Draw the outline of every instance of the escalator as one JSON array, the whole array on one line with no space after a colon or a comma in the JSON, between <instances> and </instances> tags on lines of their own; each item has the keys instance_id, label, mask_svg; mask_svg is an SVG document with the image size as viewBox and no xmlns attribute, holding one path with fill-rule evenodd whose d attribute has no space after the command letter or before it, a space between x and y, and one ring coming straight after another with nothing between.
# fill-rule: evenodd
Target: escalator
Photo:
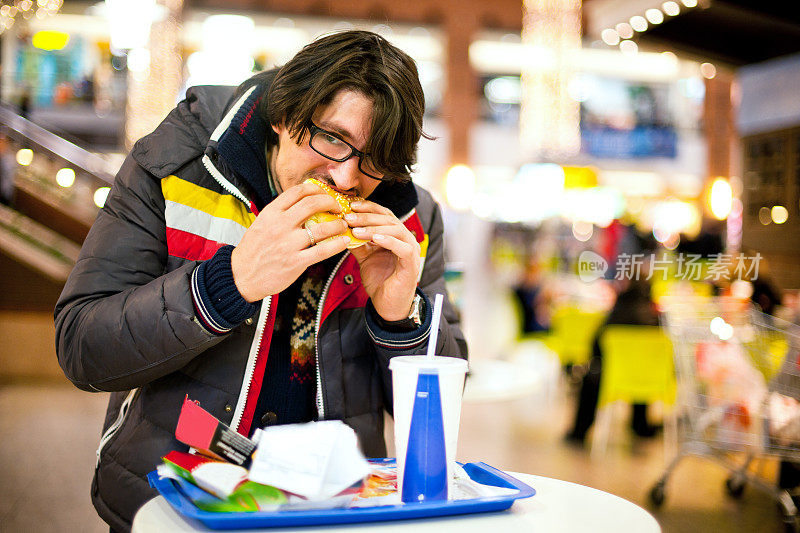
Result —
<instances>
[{"instance_id":1,"label":"escalator","mask_svg":"<svg viewBox=\"0 0 800 533\"><path fill-rule=\"evenodd\" d=\"M0 155L0 166L14 175L14 196L10 206L0 206L0 311L52 311L61 289L77 259L80 247L112 182L119 163L100 155L90 152L0 106L0 132L7 140Z\"/></svg>"},{"instance_id":2,"label":"escalator","mask_svg":"<svg viewBox=\"0 0 800 533\"><path fill-rule=\"evenodd\" d=\"M0 309L24 311L51 311L69 273L77 260L80 246L76 243L19 212L5 206L0 206L0 273Z\"/></svg>"}]
</instances>

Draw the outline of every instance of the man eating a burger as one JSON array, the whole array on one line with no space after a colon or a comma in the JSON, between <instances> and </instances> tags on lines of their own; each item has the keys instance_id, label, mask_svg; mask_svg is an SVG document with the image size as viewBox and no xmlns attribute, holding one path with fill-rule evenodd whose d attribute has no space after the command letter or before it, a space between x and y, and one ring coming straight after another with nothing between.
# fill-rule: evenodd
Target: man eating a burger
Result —
<instances>
[{"instance_id":1,"label":"man eating a burger","mask_svg":"<svg viewBox=\"0 0 800 533\"><path fill-rule=\"evenodd\" d=\"M412 183L410 175L422 129L424 98L413 60L380 36L361 30L328 35L306 46L282 68L258 74L237 88L194 87L154 132L138 141L120 170L107 201L93 225L55 310L58 359L67 377L82 390L111 392L92 489L94 506L114 530L128 530L135 511L155 494L145 479L168 451L187 449L173 437L180 406L186 396L245 436L263 426L339 418L354 429L366 456L384 457L383 412L391 409L390 357L425 352L430 331L433 294L445 293L441 211L428 193ZM456 311L446 299L435 353L466 358L467 352Z\"/></svg>"}]
</instances>

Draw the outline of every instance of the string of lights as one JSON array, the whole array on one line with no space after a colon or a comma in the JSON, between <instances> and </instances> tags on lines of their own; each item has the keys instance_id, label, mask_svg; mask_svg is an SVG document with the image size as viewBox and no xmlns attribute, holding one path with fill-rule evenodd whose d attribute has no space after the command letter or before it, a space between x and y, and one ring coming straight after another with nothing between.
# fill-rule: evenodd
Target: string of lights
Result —
<instances>
[{"instance_id":1,"label":"string of lights","mask_svg":"<svg viewBox=\"0 0 800 533\"><path fill-rule=\"evenodd\" d=\"M668 0L657 6L646 9L642 14L633 16L627 21L622 21L612 27L604 28L600 34L602 41L609 46L618 46L620 51L628 55L632 55L638 53L638 46L635 41L637 34L646 32L651 28L663 23L669 18L679 16L682 10L692 9L698 7L698 0L681 0L682 6L674 0Z\"/></svg>"},{"instance_id":2,"label":"string of lights","mask_svg":"<svg viewBox=\"0 0 800 533\"><path fill-rule=\"evenodd\" d=\"M41 19L56 14L62 6L63 0L4 0L0 2L0 34L14 25L18 19L28 20L34 17Z\"/></svg>"},{"instance_id":3,"label":"string of lights","mask_svg":"<svg viewBox=\"0 0 800 533\"><path fill-rule=\"evenodd\" d=\"M175 105L175 98L182 85L181 30L181 13L184 0L158 0L157 4L163 7L163 18L152 23L148 45L144 47L131 50L128 55L128 93L126 109L125 142L127 147L131 147L135 141L152 131Z\"/></svg>"},{"instance_id":4,"label":"string of lights","mask_svg":"<svg viewBox=\"0 0 800 533\"><path fill-rule=\"evenodd\" d=\"M576 155L580 151L579 103L569 96L568 86L575 72L574 60L581 47L581 0L525 0L523 13L522 42L526 50L526 60L523 64L521 78L522 87L520 117L520 141L523 152L530 160L545 160L556 161Z\"/></svg>"}]
</instances>

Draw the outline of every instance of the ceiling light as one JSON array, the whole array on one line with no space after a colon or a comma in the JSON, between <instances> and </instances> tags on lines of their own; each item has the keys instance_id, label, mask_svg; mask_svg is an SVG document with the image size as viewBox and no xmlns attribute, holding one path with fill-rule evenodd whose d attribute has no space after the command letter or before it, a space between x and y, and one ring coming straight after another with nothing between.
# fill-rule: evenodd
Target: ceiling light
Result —
<instances>
[{"instance_id":1,"label":"ceiling light","mask_svg":"<svg viewBox=\"0 0 800 533\"><path fill-rule=\"evenodd\" d=\"M2 0L0 3L0 35L5 30L12 27L17 19L21 19L23 22L28 20L35 14L36 18L42 20L48 16L55 15L61 7L63 0L51 0L44 2L40 1L34 2L31 0ZM36 43L34 47L38 47Z\"/></svg>"},{"instance_id":2,"label":"ceiling light","mask_svg":"<svg viewBox=\"0 0 800 533\"><path fill-rule=\"evenodd\" d=\"M636 43L629 40L625 40L620 43L620 51L627 55L635 55L638 51L638 47Z\"/></svg>"},{"instance_id":3,"label":"ceiling light","mask_svg":"<svg viewBox=\"0 0 800 533\"><path fill-rule=\"evenodd\" d=\"M709 79L713 79L716 74L716 69L714 65L710 63L702 63L700 67L700 71L704 78Z\"/></svg>"},{"instance_id":4,"label":"ceiling light","mask_svg":"<svg viewBox=\"0 0 800 533\"><path fill-rule=\"evenodd\" d=\"M589 222L581 221L577 220L573 222L572 229L573 236L580 242L586 242L592 237L593 233L593 224Z\"/></svg>"},{"instance_id":5,"label":"ceiling light","mask_svg":"<svg viewBox=\"0 0 800 533\"><path fill-rule=\"evenodd\" d=\"M630 24L633 29L638 32L643 32L647 30L648 24L646 19L642 16L638 15L630 18Z\"/></svg>"},{"instance_id":6,"label":"ceiling light","mask_svg":"<svg viewBox=\"0 0 800 533\"><path fill-rule=\"evenodd\" d=\"M430 32L424 27L416 26L411 28L408 32L409 36L426 38L430 37ZM505 41L508 35L512 35L517 38L517 42L519 42L519 36L515 34L505 34L501 39L501 41Z\"/></svg>"},{"instance_id":7,"label":"ceiling light","mask_svg":"<svg viewBox=\"0 0 800 533\"><path fill-rule=\"evenodd\" d=\"M630 24L624 22L621 23L617 24L615 28L617 32L622 39L628 39L632 37L634 32Z\"/></svg>"},{"instance_id":8,"label":"ceiling light","mask_svg":"<svg viewBox=\"0 0 800 533\"><path fill-rule=\"evenodd\" d=\"M151 67L151 60L150 51L146 48L135 48L130 51L127 56L127 67L131 72L138 73L146 72Z\"/></svg>"},{"instance_id":9,"label":"ceiling light","mask_svg":"<svg viewBox=\"0 0 800 533\"><path fill-rule=\"evenodd\" d=\"M284 17L276 19L273 23L273 27L286 28L295 28L295 23L293 19Z\"/></svg>"},{"instance_id":10,"label":"ceiling light","mask_svg":"<svg viewBox=\"0 0 800 533\"><path fill-rule=\"evenodd\" d=\"M772 222L771 211L768 207L761 207L759 211L758 216L759 222L763 225L768 225Z\"/></svg>"},{"instance_id":11,"label":"ceiling light","mask_svg":"<svg viewBox=\"0 0 800 533\"><path fill-rule=\"evenodd\" d=\"M446 197L448 202L453 209L460 211L467 210L471 206L476 186L476 177L474 172L468 165L459 164L450 168L446 175L445 181Z\"/></svg>"},{"instance_id":12,"label":"ceiling light","mask_svg":"<svg viewBox=\"0 0 800 533\"><path fill-rule=\"evenodd\" d=\"M107 198L110 191L110 187L99 187L95 192L93 196L94 203L100 208L103 208Z\"/></svg>"},{"instance_id":13,"label":"ceiling light","mask_svg":"<svg viewBox=\"0 0 800 533\"><path fill-rule=\"evenodd\" d=\"M620 37L618 33L613 29L609 28L601 31L601 38L607 45L612 46L616 46L620 41Z\"/></svg>"},{"instance_id":14,"label":"ceiling light","mask_svg":"<svg viewBox=\"0 0 800 533\"><path fill-rule=\"evenodd\" d=\"M714 217L719 220L725 220L731 212L733 199L733 192L730 184L725 178L716 178L713 183L710 191L709 200L709 206Z\"/></svg>"},{"instance_id":15,"label":"ceiling light","mask_svg":"<svg viewBox=\"0 0 800 533\"><path fill-rule=\"evenodd\" d=\"M785 206L777 205L772 207L771 212L771 218L774 223L778 224L782 224L786 222L788 218L788 211Z\"/></svg>"},{"instance_id":16,"label":"ceiling light","mask_svg":"<svg viewBox=\"0 0 800 533\"><path fill-rule=\"evenodd\" d=\"M33 152L31 149L23 148L18 151L16 155L16 160L19 165L23 166L27 166L31 164L33 160Z\"/></svg>"},{"instance_id":17,"label":"ceiling light","mask_svg":"<svg viewBox=\"0 0 800 533\"><path fill-rule=\"evenodd\" d=\"M514 104L519 105L521 97L521 83L519 77L511 76L497 77L487 82L484 88L484 93L487 99L491 102L499 104Z\"/></svg>"},{"instance_id":18,"label":"ceiling light","mask_svg":"<svg viewBox=\"0 0 800 533\"><path fill-rule=\"evenodd\" d=\"M60 169L56 174L56 181L58 185L65 188L69 188L74 184L75 180L75 173L73 169L66 167Z\"/></svg>"},{"instance_id":19,"label":"ceiling light","mask_svg":"<svg viewBox=\"0 0 800 533\"><path fill-rule=\"evenodd\" d=\"M719 339L724 341L732 338L734 333L734 329L732 325L725 322L720 328L718 335Z\"/></svg>"},{"instance_id":20,"label":"ceiling light","mask_svg":"<svg viewBox=\"0 0 800 533\"><path fill-rule=\"evenodd\" d=\"M645 16L650 23L656 25L662 23L664 19L663 13L658 9L652 8L645 11Z\"/></svg>"},{"instance_id":21,"label":"ceiling light","mask_svg":"<svg viewBox=\"0 0 800 533\"><path fill-rule=\"evenodd\" d=\"M110 46L112 50L127 50L146 47L149 41L152 22L158 18L156 0L105 0L105 14L108 30L110 34Z\"/></svg>"},{"instance_id":22,"label":"ceiling light","mask_svg":"<svg viewBox=\"0 0 800 533\"><path fill-rule=\"evenodd\" d=\"M662 8L665 13L670 16L677 16L680 12L680 7L677 2L670 0L662 4Z\"/></svg>"},{"instance_id":23,"label":"ceiling light","mask_svg":"<svg viewBox=\"0 0 800 533\"><path fill-rule=\"evenodd\" d=\"M393 29L387 24L380 23L382 24L377 24L372 27L371 30L373 32L383 36L391 36L393 33Z\"/></svg>"}]
</instances>

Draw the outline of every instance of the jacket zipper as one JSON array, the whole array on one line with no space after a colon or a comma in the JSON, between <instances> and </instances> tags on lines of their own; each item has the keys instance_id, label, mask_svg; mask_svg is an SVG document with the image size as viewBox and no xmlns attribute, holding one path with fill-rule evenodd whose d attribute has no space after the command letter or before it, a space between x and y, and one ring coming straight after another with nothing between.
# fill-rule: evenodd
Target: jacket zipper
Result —
<instances>
[{"instance_id":1,"label":"jacket zipper","mask_svg":"<svg viewBox=\"0 0 800 533\"><path fill-rule=\"evenodd\" d=\"M320 360L321 356L319 346L319 334L324 303L335 275L347 257L350 253L348 250L339 261L333 270L326 283L319 301L315 326L315 344L316 354L315 358L317 391L316 392L316 404L318 415L318 420L324 420L325 413L324 406L320 365Z\"/></svg>"},{"instance_id":2,"label":"jacket zipper","mask_svg":"<svg viewBox=\"0 0 800 533\"><path fill-rule=\"evenodd\" d=\"M265 325L271 300L271 296L264 299L254 342L249 356L242 387L232 421L231 426L238 432L239 427L252 381L257 357L261 344ZM327 281L318 305L318 309L315 327L315 341L316 355L315 360L317 389L316 396L316 404L319 420L324 420L325 411L321 383L319 336L320 324L324 302L336 273L350 252L348 250L337 264ZM201 160L207 170L215 180L228 192L249 206L249 202L242 192L226 179L213 163L208 155L204 155ZM254 88L250 88L229 112L223 121L226 129L236 111L246 99ZM212 140L218 140L224 128L221 122L212 136ZM404 219L411 215L414 210L412 210Z\"/></svg>"},{"instance_id":3,"label":"jacket zipper","mask_svg":"<svg viewBox=\"0 0 800 533\"><path fill-rule=\"evenodd\" d=\"M220 171L216 168L208 155L203 155L202 162L206 169L220 186L235 197L245 203L248 207L250 203L244 195L229 181L224 177Z\"/></svg>"},{"instance_id":4,"label":"jacket zipper","mask_svg":"<svg viewBox=\"0 0 800 533\"><path fill-rule=\"evenodd\" d=\"M237 405L230 426L238 432L252 383L257 361L263 338L264 331L271 303L271 295L262 300L262 306L254 339L249 355L240 393L237 401ZM215 181L225 190L248 206L251 205L245 195L235 186L216 168L208 155L204 154L202 158L203 165ZM228 112L212 134L210 140L217 141L228 126L237 111L256 87L251 87L236 103Z\"/></svg>"},{"instance_id":5,"label":"jacket zipper","mask_svg":"<svg viewBox=\"0 0 800 533\"><path fill-rule=\"evenodd\" d=\"M99 466L101 453L106 444L110 441L125 421L130 407L136 394L139 390L139 387L130 391L121 405L116 419L114 422L101 437L96 453L96 468Z\"/></svg>"},{"instance_id":6,"label":"jacket zipper","mask_svg":"<svg viewBox=\"0 0 800 533\"><path fill-rule=\"evenodd\" d=\"M315 327L315 343L316 355L315 359L316 373L316 404L318 415L318 420L324 420L325 414L324 403L322 391L322 385L320 363L321 355L319 347L319 334L324 303L333 280L336 274L347 257L351 253L347 251L338 262L328 279L321 295L318 305ZM409 213L404 216L400 221L406 221L414 212L413 208Z\"/></svg>"},{"instance_id":7,"label":"jacket zipper","mask_svg":"<svg viewBox=\"0 0 800 533\"><path fill-rule=\"evenodd\" d=\"M256 88L254 85L244 93L228 111L212 133L209 140L217 143L225 131L226 131L235 115ZM245 195L236 187L216 168L208 155L204 154L202 158L202 163L215 180L228 192L248 205L250 204Z\"/></svg>"},{"instance_id":8,"label":"jacket zipper","mask_svg":"<svg viewBox=\"0 0 800 533\"><path fill-rule=\"evenodd\" d=\"M320 355L319 348L319 329L322 322L322 309L334 278L350 252L348 251L342 257L333 269L323 289L317 305L317 320L314 326L314 347L317 353L314 359L317 367L317 420L325 420L325 404L322 398L322 373L319 366Z\"/></svg>"},{"instance_id":9,"label":"jacket zipper","mask_svg":"<svg viewBox=\"0 0 800 533\"><path fill-rule=\"evenodd\" d=\"M262 300L262 304L253 344L252 343L242 384L242 388L239 395L236 408L230 425L234 430L238 432L241 421L253 379L259 352L260 352L264 332L271 303L272 296L267 296Z\"/></svg>"}]
</instances>

